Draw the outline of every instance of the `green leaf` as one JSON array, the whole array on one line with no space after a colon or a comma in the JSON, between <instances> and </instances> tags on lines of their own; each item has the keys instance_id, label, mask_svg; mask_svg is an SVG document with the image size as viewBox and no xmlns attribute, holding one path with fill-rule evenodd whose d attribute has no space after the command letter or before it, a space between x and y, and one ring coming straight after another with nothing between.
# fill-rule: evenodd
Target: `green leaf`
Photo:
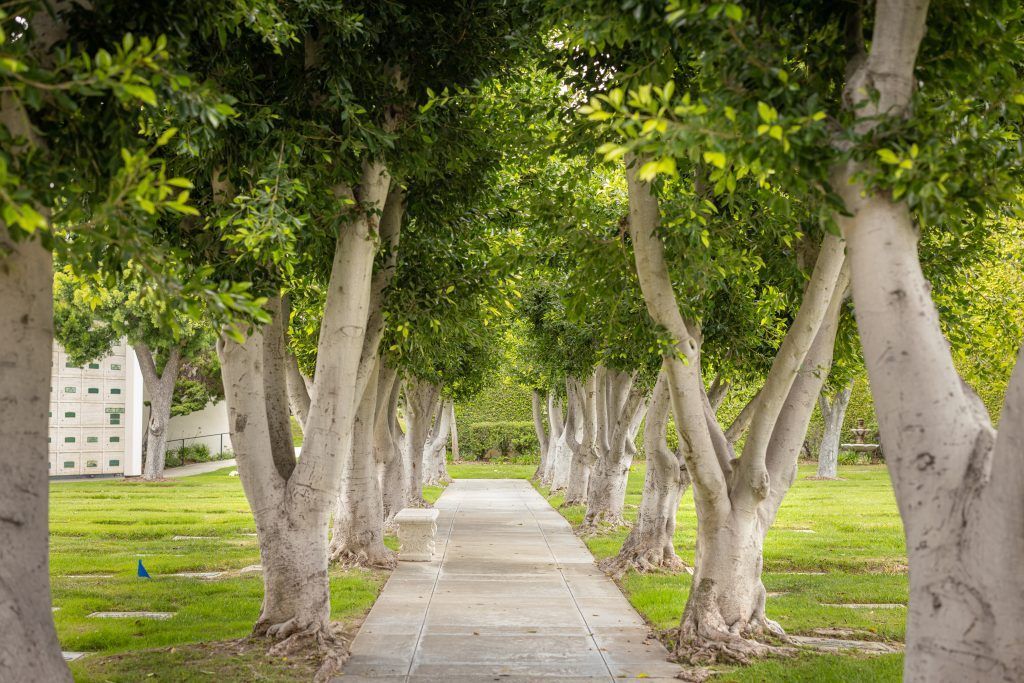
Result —
<instances>
[{"instance_id":1,"label":"green leaf","mask_svg":"<svg viewBox=\"0 0 1024 683\"><path fill-rule=\"evenodd\" d=\"M772 106L760 101L757 104L758 113L760 118L767 123L774 123L778 118L778 113Z\"/></svg>"},{"instance_id":2,"label":"green leaf","mask_svg":"<svg viewBox=\"0 0 1024 683\"><path fill-rule=\"evenodd\" d=\"M720 169L724 169L726 165L726 157L724 153L716 151L705 151L703 155L704 161Z\"/></svg>"},{"instance_id":3,"label":"green leaf","mask_svg":"<svg viewBox=\"0 0 1024 683\"><path fill-rule=\"evenodd\" d=\"M730 19L736 22L742 21L743 17L743 9L738 5L730 3L725 6L724 13Z\"/></svg>"},{"instance_id":4,"label":"green leaf","mask_svg":"<svg viewBox=\"0 0 1024 683\"><path fill-rule=\"evenodd\" d=\"M156 146L163 146L177 133L178 129L172 126L162 133L158 138L156 142Z\"/></svg>"},{"instance_id":5,"label":"green leaf","mask_svg":"<svg viewBox=\"0 0 1024 683\"><path fill-rule=\"evenodd\" d=\"M900 163L900 158L891 149L883 148L876 151L876 153L881 161L886 164L896 165Z\"/></svg>"},{"instance_id":6,"label":"green leaf","mask_svg":"<svg viewBox=\"0 0 1024 683\"><path fill-rule=\"evenodd\" d=\"M123 87L125 93L140 100L144 103L153 106L157 105L157 98L154 90L148 86L131 84L124 84Z\"/></svg>"}]
</instances>

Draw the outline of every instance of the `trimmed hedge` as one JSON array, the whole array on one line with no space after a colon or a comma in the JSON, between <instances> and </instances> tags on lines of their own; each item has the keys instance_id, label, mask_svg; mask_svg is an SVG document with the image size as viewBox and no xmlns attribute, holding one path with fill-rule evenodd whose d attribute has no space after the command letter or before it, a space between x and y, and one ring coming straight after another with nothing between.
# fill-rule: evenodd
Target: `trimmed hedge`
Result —
<instances>
[{"instance_id":1,"label":"trimmed hedge","mask_svg":"<svg viewBox=\"0 0 1024 683\"><path fill-rule=\"evenodd\" d=\"M531 390L503 377L498 383L483 390L469 401L459 402L456 406L456 414L460 429L465 425L493 422L527 422L532 420Z\"/></svg>"},{"instance_id":2,"label":"trimmed hedge","mask_svg":"<svg viewBox=\"0 0 1024 683\"><path fill-rule=\"evenodd\" d=\"M497 457L505 458L519 456L530 456L535 460L539 460L539 446L532 421L500 421L496 422L479 422L459 427L460 454L464 459L487 460Z\"/></svg>"}]
</instances>

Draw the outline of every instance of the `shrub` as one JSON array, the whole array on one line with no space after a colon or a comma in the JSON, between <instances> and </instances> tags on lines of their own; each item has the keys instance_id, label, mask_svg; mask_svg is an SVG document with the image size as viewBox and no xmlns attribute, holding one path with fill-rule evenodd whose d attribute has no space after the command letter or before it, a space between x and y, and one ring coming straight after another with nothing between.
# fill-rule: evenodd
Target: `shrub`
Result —
<instances>
[{"instance_id":1,"label":"shrub","mask_svg":"<svg viewBox=\"0 0 1024 683\"><path fill-rule=\"evenodd\" d=\"M165 458L165 467L175 467L187 464L223 459L225 455L230 458L230 454L219 453L216 457L212 456L209 447L201 443L185 445L177 449L167 451Z\"/></svg>"},{"instance_id":2,"label":"shrub","mask_svg":"<svg viewBox=\"0 0 1024 683\"><path fill-rule=\"evenodd\" d=\"M456 406L456 413L460 428L464 424L470 425L491 422L532 421L531 391L507 378L503 378L498 384L487 388L468 401L460 401Z\"/></svg>"},{"instance_id":3,"label":"shrub","mask_svg":"<svg viewBox=\"0 0 1024 683\"><path fill-rule=\"evenodd\" d=\"M467 459L485 460L496 455L505 458L517 456L530 456L535 462L539 457L539 446L532 422L479 422L460 427L459 435L461 456Z\"/></svg>"}]
</instances>

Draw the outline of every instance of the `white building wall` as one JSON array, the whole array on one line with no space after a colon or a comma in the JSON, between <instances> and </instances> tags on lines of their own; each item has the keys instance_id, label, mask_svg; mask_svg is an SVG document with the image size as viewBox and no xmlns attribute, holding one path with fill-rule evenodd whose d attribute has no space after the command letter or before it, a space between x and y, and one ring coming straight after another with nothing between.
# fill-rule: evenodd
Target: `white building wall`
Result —
<instances>
[{"instance_id":1,"label":"white building wall","mask_svg":"<svg viewBox=\"0 0 1024 683\"><path fill-rule=\"evenodd\" d=\"M223 451L231 451L227 405L225 400L217 403L208 405L203 409L186 415L174 417L169 421L167 430L168 450L181 448L183 443L189 445L200 443L205 444L213 454Z\"/></svg>"},{"instance_id":2,"label":"white building wall","mask_svg":"<svg viewBox=\"0 0 1024 683\"><path fill-rule=\"evenodd\" d=\"M55 342L52 357L51 396L49 410L49 475L130 474L141 471L141 440L139 436L142 404L141 377L134 355L122 340L106 357L82 367L72 365L62 347Z\"/></svg>"}]
</instances>

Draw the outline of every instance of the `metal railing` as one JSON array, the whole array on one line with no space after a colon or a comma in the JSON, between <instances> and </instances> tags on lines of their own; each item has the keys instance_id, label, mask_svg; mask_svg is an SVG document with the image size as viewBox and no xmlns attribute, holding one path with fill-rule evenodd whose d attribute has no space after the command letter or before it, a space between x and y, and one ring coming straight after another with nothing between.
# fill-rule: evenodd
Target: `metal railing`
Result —
<instances>
[{"instance_id":1,"label":"metal railing","mask_svg":"<svg viewBox=\"0 0 1024 683\"><path fill-rule=\"evenodd\" d=\"M191 443L204 443L210 450L212 455L233 451L230 441L230 433L223 433L202 435L171 440L167 440L166 449L168 452L180 449ZM225 437L229 437L227 440L227 449L225 449ZM217 444L217 448L213 448L213 444ZM173 444L181 444L176 446Z\"/></svg>"}]
</instances>

